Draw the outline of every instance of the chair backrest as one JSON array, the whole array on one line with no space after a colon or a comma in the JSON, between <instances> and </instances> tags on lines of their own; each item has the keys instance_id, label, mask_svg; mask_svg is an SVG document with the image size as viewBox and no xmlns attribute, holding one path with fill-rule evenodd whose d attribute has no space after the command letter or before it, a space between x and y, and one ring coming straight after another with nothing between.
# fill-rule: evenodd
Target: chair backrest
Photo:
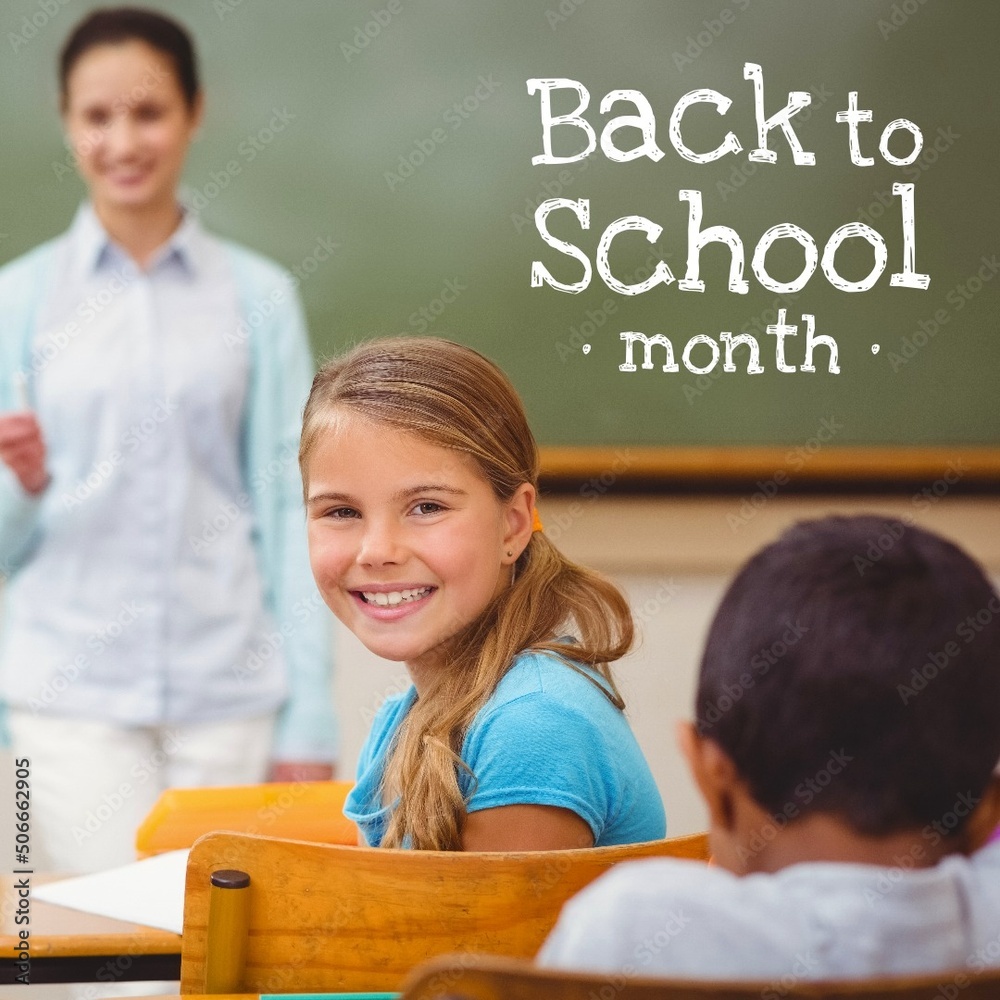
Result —
<instances>
[{"instance_id":1,"label":"chair backrest","mask_svg":"<svg viewBox=\"0 0 1000 1000\"><path fill-rule=\"evenodd\" d=\"M576 973L537 968L524 961L466 954L438 957L415 970L404 989L402 1000L527 1000L759 1000L779 997L783 1000L983 1000L1000 998L1000 969L976 974L957 970L930 977L856 980L837 982L799 982L792 984L765 982L674 981Z\"/></svg>"},{"instance_id":2,"label":"chair backrest","mask_svg":"<svg viewBox=\"0 0 1000 1000\"><path fill-rule=\"evenodd\" d=\"M136 836L136 853L139 858L192 846L198 838L212 831L223 830L305 840L322 843L357 844L357 827L342 812L345 799L354 783L347 781L314 782L271 783L243 786L183 788L170 788L162 793L138 829Z\"/></svg>"},{"instance_id":3,"label":"chair backrest","mask_svg":"<svg viewBox=\"0 0 1000 1000\"><path fill-rule=\"evenodd\" d=\"M526 958L533 956L553 925L564 901L619 861L660 856L707 859L707 837L703 834L618 847L544 852L496 853L408 851L307 843L239 834L213 833L194 843L187 868L182 946L181 991L187 993L205 992L211 873L225 868L249 873L249 929L243 973L232 992L376 991L398 989L408 973L424 959L454 951L474 951Z\"/></svg>"}]
</instances>

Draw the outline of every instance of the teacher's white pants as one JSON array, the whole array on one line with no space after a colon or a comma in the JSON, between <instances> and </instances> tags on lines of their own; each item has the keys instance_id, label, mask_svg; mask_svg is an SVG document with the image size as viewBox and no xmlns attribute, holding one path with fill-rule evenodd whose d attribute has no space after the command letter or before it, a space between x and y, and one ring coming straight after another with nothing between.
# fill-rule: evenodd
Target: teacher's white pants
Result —
<instances>
[{"instance_id":1,"label":"teacher's white pants","mask_svg":"<svg viewBox=\"0 0 1000 1000\"><path fill-rule=\"evenodd\" d=\"M86 873L134 862L136 829L165 788L251 784L265 780L272 744L275 714L244 720L195 725L124 728L99 722L61 718L8 709L14 761L27 759L30 772L31 854L29 867L60 873Z\"/></svg>"}]
</instances>

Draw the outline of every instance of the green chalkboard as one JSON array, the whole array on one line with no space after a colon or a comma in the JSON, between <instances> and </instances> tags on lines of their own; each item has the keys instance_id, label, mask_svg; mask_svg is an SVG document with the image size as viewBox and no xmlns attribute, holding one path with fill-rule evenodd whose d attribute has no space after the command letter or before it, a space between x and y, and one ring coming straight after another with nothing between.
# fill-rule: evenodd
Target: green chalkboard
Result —
<instances>
[{"instance_id":1,"label":"green chalkboard","mask_svg":"<svg viewBox=\"0 0 1000 1000\"><path fill-rule=\"evenodd\" d=\"M318 357L375 334L430 332L474 344L502 364L520 388L541 442L548 445L793 445L834 424L833 445L995 445L1000 437L998 312L1000 211L995 182L1000 122L996 60L1000 7L990 0L839 0L708 0L701 2L414 0L174 0L156 3L188 24L199 44L208 103L206 122L185 174L187 193L209 227L298 269ZM69 168L56 111L55 55L70 26L93 4L60 0L10 0L2 10L0 256L7 260L66 227L84 188ZM600 100L614 90L638 90L649 101L662 158L614 162L600 150L573 164L532 164L543 149L541 100L526 81L559 78L578 80L591 94L586 117L599 133L614 116L638 113L628 100L601 115ZM860 221L882 234L888 263L871 290L853 294L833 287L820 265L801 292L781 295L762 286L750 264L760 236L779 223L795 224L814 239L819 257L837 227ZM580 247L592 263L605 227L626 215L644 216L663 228L653 246L637 231L616 237L609 258L613 273L634 284L664 260L678 280L634 296L611 291L597 273L578 295L531 285L532 261L540 261L559 281L579 281L582 265L544 242L535 225L535 207L548 197L589 200L590 229L565 208L549 216L552 232ZM730 226L745 244L747 295L728 288L730 252L716 243L701 253L702 293L678 288L687 268L689 207L680 190L701 191L704 226ZM747 154L758 145L753 83L744 76L746 64L761 65L766 116L781 110L791 91L810 91L811 105L791 118L796 135L816 165L795 165L780 127L768 134L777 163L754 163ZM718 343L722 331L753 333L760 341L762 374L746 374L746 351L736 350L737 371L698 375L680 363L684 344L699 335ZM776 371L775 336L765 333L781 308L799 332L786 340L788 365L802 366L805 313L838 345L840 374L829 373L827 348L816 349L816 373ZM710 151L732 130L744 149L709 163L692 163L677 152L667 134L671 113L685 93L714 89L733 103L724 116L707 103L692 104L683 117L682 139L693 151ZM672 340L680 370L663 373L660 347L654 369L623 372L625 330ZM889 286L907 254L896 182L913 184L915 271L931 278L926 290ZM917 124L925 143L914 163L893 165L878 149L883 128L901 118ZM857 283L872 269L873 249L853 237L835 255L837 273ZM873 120L858 124L860 154L875 158L871 167L851 164L848 123L835 121L853 90ZM784 238L766 256L766 272L787 283L801 271L804 251ZM578 126L554 128L554 152L570 156L585 139ZM906 160L914 138L900 125L884 147L890 158ZM565 88L553 93L553 113L571 113L575 96ZM621 150L638 145L639 131L621 127L612 138ZM689 358L703 368L713 348L701 343ZM322 241L337 244L328 260L313 254Z\"/></svg>"}]
</instances>

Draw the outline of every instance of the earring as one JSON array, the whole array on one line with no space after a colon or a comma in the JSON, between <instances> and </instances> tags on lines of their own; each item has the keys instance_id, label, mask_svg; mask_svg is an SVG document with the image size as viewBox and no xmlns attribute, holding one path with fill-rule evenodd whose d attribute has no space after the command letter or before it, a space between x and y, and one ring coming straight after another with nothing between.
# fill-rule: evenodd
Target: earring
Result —
<instances>
[{"instance_id":1,"label":"earring","mask_svg":"<svg viewBox=\"0 0 1000 1000\"><path fill-rule=\"evenodd\" d=\"M507 550L506 554L508 558L512 557L513 553L513 551L511 550Z\"/></svg>"}]
</instances>

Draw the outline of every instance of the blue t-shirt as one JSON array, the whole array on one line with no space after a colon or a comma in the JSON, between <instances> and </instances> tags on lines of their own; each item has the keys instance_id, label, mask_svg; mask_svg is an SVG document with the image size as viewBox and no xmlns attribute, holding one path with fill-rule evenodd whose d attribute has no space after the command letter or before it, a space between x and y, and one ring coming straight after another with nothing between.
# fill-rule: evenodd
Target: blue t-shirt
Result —
<instances>
[{"instance_id":1,"label":"blue t-shirt","mask_svg":"<svg viewBox=\"0 0 1000 1000\"><path fill-rule=\"evenodd\" d=\"M475 781L462 769L459 773L459 785L467 800L467 812L517 804L545 805L570 809L590 826L596 847L663 838L666 824L662 800L645 759L624 716L595 683L555 655L527 650L519 655L471 723L462 746L461 757L475 775ZM416 699L414 687L389 699L380 707L359 758L356 784L345 802L344 814L359 826L369 846L380 846L393 808L382 804L381 784L387 752L404 717ZM600 684L600 675L587 671Z\"/></svg>"}]
</instances>

